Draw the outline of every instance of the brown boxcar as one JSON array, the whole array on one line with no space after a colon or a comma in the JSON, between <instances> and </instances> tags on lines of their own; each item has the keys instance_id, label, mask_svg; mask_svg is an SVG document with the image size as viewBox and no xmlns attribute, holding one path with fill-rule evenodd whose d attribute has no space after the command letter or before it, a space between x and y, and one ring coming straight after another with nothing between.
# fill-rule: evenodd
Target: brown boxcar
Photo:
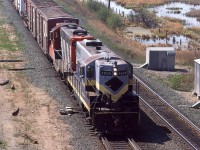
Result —
<instances>
[{"instance_id":1,"label":"brown boxcar","mask_svg":"<svg viewBox=\"0 0 200 150\"><path fill-rule=\"evenodd\" d=\"M28 11L28 18L29 22L28 23L28 27L31 32L36 39L37 37L37 23L38 13L37 13L38 11L36 10L43 8L54 7L59 6L56 3L50 0L29 0L27 1Z\"/></svg>"},{"instance_id":2,"label":"brown boxcar","mask_svg":"<svg viewBox=\"0 0 200 150\"><path fill-rule=\"evenodd\" d=\"M28 5L28 10L29 26L28 24L29 29L35 38L36 38L39 45L42 49L45 54L48 54L48 50L50 45L50 32L52 28L56 26L57 23L74 23L78 24L79 22L79 20L71 15L65 12L64 11L63 9L54 2L50 0L46 0L42 1L38 0L29 0Z\"/></svg>"}]
</instances>

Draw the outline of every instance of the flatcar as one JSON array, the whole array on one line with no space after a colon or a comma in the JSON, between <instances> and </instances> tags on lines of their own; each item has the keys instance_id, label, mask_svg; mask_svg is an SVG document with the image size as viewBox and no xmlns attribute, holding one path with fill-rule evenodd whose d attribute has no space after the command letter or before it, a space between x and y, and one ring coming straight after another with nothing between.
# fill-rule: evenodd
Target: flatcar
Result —
<instances>
[{"instance_id":1,"label":"flatcar","mask_svg":"<svg viewBox=\"0 0 200 150\"><path fill-rule=\"evenodd\" d=\"M101 132L113 133L127 131L125 132L134 131L138 127L140 119L139 104L139 98L132 88L133 65L131 64L114 53L99 40L89 34L87 30L79 26L79 20L71 15L65 12L54 2L50 0L27 0L25 10L27 18L27 26L38 43L44 53L53 64L57 72L59 72L71 91L72 89L76 98L87 116L87 118L95 129Z\"/></svg>"}]
</instances>

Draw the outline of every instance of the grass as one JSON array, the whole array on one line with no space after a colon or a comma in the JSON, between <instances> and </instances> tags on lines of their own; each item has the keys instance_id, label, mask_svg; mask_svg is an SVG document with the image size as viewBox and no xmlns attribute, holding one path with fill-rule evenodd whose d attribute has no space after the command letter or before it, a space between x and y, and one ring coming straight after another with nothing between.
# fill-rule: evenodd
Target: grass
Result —
<instances>
[{"instance_id":1,"label":"grass","mask_svg":"<svg viewBox=\"0 0 200 150\"><path fill-rule=\"evenodd\" d=\"M168 83L172 89L180 91L190 91L192 90L194 85L193 86L194 76L192 73L186 73L184 74L178 74L169 76L167 80Z\"/></svg>"},{"instance_id":2,"label":"grass","mask_svg":"<svg viewBox=\"0 0 200 150\"><path fill-rule=\"evenodd\" d=\"M15 51L23 47L21 43L20 45L20 43L19 36L20 38L19 34L14 34L12 33L16 33L13 28L6 24L5 20L1 19L0 22L0 47L1 49L5 49L11 51Z\"/></svg>"},{"instance_id":3,"label":"grass","mask_svg":"<svg viewBox=\"0 0 200 150\"><path fill-rule=\"evenodd\" d=\"M180 2L192 4L200 4L200 1L198 0L147 0L149 1L145 0L147 1L143 0L116 0L117 3L126 7L127 8L133 8L133 9L137 7L142 7L153 6L160 5L171 2Z\"/></svg>"},{"instance_id":4,"label":"grass","mask_svg":"<svg viewBox=\"0 0 200 150\"><path fill-rule=\"evenodd\" d=\"M125 59L130 61L132 62L136 62L143 63L145 60L145 54L144 47L142 46L138 43L131 41L128 40L123 37L121 31L119 30L113 31L99 20L98 19L96 15L95 16L93 12L90 12L85 4L80 2L81 3L76 3L76 5L71 5L70 6L71 2L64 2L61 0L53 0L56 2L60 5L62 5L65 10L71 13L75 16L79 18L80 21L81 19L81 23L80 25L87 29L91 35L92 35L96 38L100 39L102 42L116 53L121 56L125 57ZM73 14L74 10L76 12ZM115 33L118 32L119 34ZM86 18L84 17L87 16Z\"/></svg>"}]
</instances>

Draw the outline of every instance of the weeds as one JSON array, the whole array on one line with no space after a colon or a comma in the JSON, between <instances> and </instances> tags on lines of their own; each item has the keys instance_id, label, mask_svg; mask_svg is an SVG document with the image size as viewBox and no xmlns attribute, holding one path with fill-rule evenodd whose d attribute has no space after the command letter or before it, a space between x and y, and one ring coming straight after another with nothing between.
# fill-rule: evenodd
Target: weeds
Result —
<instances>
[{"instance_id":1,"label":"weeds","mask_svg":"<svg viewBox=\"0 0 200 150\"><path fill-rule=\"evenodd\" d=\"M87 6L91 11L95 12L97 17L103 22L107 24L109 27L113 29L122 28L124 27L123 21L121 17L113 12L111 11L113 10L107 9L104 5L100 3L95 1L90 0L86 3L87 5Z\"/></svg>"},{"instance_id":2,"label":"weeds","mask_svg":"<svg viewBox=\"0 0 200 150\"><path fill-rule=\"evenodd\" d=\"M169 80L167 80L171 88L175 90L182 91L191 91L193 88L194 75L190 73L188 74L180 74L172 75L167 79Z\"/></svg>"},{"instance_id":3,"label":"weeds","mask_svg":"<svg viewBox=\"0 0 200 150\"><path fill-rule=\"evenodd\" d=\"M0 22L0 48L5 49L11 51L15 51L22 47L22 46L19 41L19 35L17 35L17 36L13 34L12 36L12 32L14 31L9 31L9 29L7 29L7 26L4 20L2 19Z\"/></svg>"},{"instance_id":4,"label":"weeds","mask_svg":"<svg viewBox=\"0 0 200 150\"><path fill-rule=\"evenodd\" d=\"M140 8L140 10L139 8L136 15L135 15L132 13L128 15L128 20L132 22L134 22L138 24L144 24L145 26L145 27L149 28L153 28L158 27L158 26L160 22L159 18L157 17L155 13L153 13L148 10L144 8Z\"/></svg>"}]
</instances>

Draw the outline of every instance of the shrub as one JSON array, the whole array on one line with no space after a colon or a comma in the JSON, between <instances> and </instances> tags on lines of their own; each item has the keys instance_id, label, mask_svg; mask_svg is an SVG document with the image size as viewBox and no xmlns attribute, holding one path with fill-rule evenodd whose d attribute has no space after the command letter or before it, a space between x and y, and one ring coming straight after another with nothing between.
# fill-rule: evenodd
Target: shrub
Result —
<instances>
[{"instance_id":1,"label":"shrub","mask_svg":"<svg viewBox=\"0 0 200 150\"><path fill-rule=\"evenodd\" d=\"M114 29L118 28L122 28L123 26L122 20L120 16L115 14L111 14L107 19L107 22L108 26Z\"/></svg>"},{"instance_id":2,"label":"shrub","mask_svg":"<svg viewBox=\"0 0 200 150\"><path fill-rule=\"evenodd\" d=\"M95 11L99 11L101 8L103 4L100 3L92 0L88 0L86 4L87 4L87 7L91 10Z\"/></svg>"},{"instance_id":3,"label":"shrub","mask_svg":"<svg viewBox=\"0 0 200 150\"><path fill-rule=\"evenodd\" d=\"M168 78L169 85L175 90L182 91L191 91L193 87L193 84L194 78L193 74L175 74L177 75L173 75Z\"/></svg>"},{"instance_id":4,"label":"shrub","mask_svg":"<svg viewBox=\"0 0 200 150\"><path fill-rule=\"evenodd\" d=\"M89 0L87 3L87 5L89 9L94 11L96 14L98 19L99 19L103 22L105 23L110 27L114 29L118 28L122 28L123 26L123 22L121 16L118 15L113 12L101 3L95 1Z\"/></svg>"},{"instance_id":5,"label":"shrub","mask_svg":"<svg viewBox=\"0 0 200 150\"><path fill-rule=\"evenodd\" d=\"M99 19L104 22L106 22L108 18L111 13L111 11L105 7L101 7L99 11L98 10L97 15L98 19Z\"/></svg>"},{"instance_id":6,"label":"shrub","mask_svg":"<svg viewBox=\"0 0 200 150\"><path fill-rule=\"evenodd\" d=\"M144 8L140 8L136 14L135 15L132 13L131 12L128 16L129 21L133 22L142 23L147 27L152 28L154 28L158 26L159 25L159 21L155 14L151 12Z\"/></svg>"}]
</instances>

